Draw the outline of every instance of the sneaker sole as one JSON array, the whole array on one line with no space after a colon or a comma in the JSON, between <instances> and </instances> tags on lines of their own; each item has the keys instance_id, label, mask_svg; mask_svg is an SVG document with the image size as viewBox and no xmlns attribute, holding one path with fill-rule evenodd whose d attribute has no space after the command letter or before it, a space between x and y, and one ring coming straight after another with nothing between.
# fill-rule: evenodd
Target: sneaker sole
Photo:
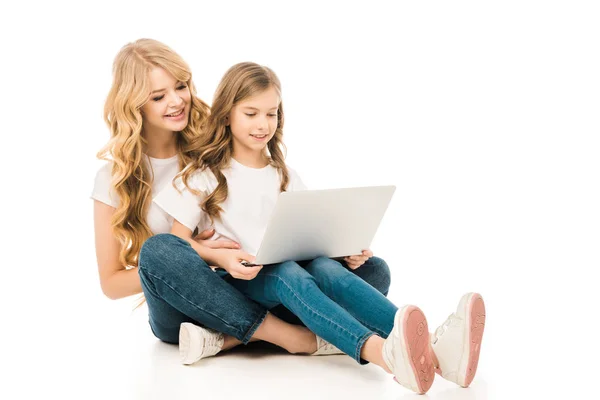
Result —
<instances>
[{"instance_id":1,"label":"sneaker sole","mask_svg":"<svg viewBox=\"0 0 600 400\"><path fill-rule=\"evenodd\" d=\"M462 358L458 384L463 387L468 387L471 383L476 373L477 369L485 323L486 314L484 301L481 295L477 293L471 293L467 307L468 325L465 331L465 339L468 344L465 348Z\"/></svg>"},{"instance_id":2,"label":"sneaker sole","mask_svg":"<svg viewBox=\"0 0 600 400\"><path fill-rule=\"evenodd\" d=\"M403 342L404 359L409 361L410 369L407 373L412 374L409 378L412 383L416 383L418 393L423 394L429 390L433 383L435 374L429 338L429 331L427 321L423 312L417 306L408 306L403 309L401 314L402 322L399 326L402 326L401 335Z\"/></svg>"}]
</instances>

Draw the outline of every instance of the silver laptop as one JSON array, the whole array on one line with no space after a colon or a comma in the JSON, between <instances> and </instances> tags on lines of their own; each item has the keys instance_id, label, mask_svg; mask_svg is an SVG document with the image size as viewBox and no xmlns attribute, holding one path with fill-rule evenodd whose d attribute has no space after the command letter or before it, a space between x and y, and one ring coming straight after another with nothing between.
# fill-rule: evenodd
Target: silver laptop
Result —
<instances>
[{"instance_id":1,"label":"silver laptop","mask_svg":"<svg viewBox=\"0 0 600 400\"><path fill-rule=\"evenodd\" d=\"M248 266L274 264L290 260L294 261L311 260L321 256L332 258L360 254L364 250L369 248L395 190L395 186L374 186L367 187L289 192L283 192L279 196L255 259L253 263L242 263Z\"/></svg>"}]
</instances>

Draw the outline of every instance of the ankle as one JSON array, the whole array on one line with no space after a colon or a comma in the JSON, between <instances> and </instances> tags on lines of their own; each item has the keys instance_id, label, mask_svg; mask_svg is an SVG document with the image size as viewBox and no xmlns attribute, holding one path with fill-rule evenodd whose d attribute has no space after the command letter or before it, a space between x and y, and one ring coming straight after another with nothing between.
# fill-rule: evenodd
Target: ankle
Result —
<instances>
[{"instance_id":1,"label":"ankle","mask_svg":"<svg viewBox=\"0 0 600 400\"><path fill-rule=\"evenodd\" d=\"M372 335L364 344L361 350L361 358L379 366L388 373L392 373L383 358L383 349L384 339L377 335Z\"/></svg>"},{"instance_id":2,"label":"ankle","mask_svg":"<svg viewBox=\"0 0 600 400\"><path fill-rule=\"evenodd\" d=\"M318 350L317 345L318 347L316 335L309 331L311 335L308 335L307 342L307 353L310 354L314 353Z\"/></svg>"},{"instance_id":3,"label":"ankle","mask_svg":"<svg viewBox=\"0 0 600 400\"><path fill-rule=\"evenodd\" d=\"M235 338L235 337L227 335L224 335L224 340L223 345L221 350L228 350L242 343L242 342Z\"/></svg>"},{"instance_id":4,"label":"ankle","mask_svg":"<svg viewBox=\"0 0 600 400\"><path fill-rule=\"evenodd\" d=\"M310 354L314 353L317 349L317 342L315 334L306 328L298 327L301 331L298 336L299 336L300 340L292 342L286 349L289 353L294 354Z\"/></svg>"}]
</instances>

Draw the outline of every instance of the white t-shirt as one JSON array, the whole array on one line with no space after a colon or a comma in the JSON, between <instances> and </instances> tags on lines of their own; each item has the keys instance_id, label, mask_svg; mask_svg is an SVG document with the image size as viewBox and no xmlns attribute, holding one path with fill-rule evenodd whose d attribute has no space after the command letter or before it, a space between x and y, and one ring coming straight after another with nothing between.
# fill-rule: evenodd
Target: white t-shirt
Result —
<instances>
[{"instance_id":1,"label":"white t-shirt","mask_svg":"<svg viewBox=\"0 0 600 400\"><path fill-rule=\"evenodd\" d=\"M178 155L165 159L159 159L146 156L145 159L150 165L154 174L152 186L152 195L153 199L165 186L171 186L174 177L179 172L179 168ZM115 208L119 205L119 200L118 196L111 185L112 176L111 175L112 163L109 162L99 169L96 175L95 182L91 198L95 199ZM147 218L147 223L154 234L165 233L170 233L173 221L173 217L166 213L152 201L149 207Z\"/></svg>"},{"instance_id":2,"label":"white t-shirt","mask_svg":"<svg viewBox=\"0 0 600 400\"><path fill-rule=\"evenodd\" d=\"M220 204L222 211L219 218L215 219L214 224L215 234L212 239L226 239L237 241L245 252L255 255L260 247L269 219L274 209L275 204L280 191L280 177L277 169L269 165L263 168L258 169L247 167L232 159L230 166L222 171L227 180L228 194L226 201ZM201 171L196 171L190 178L188 183L193 189L201 191L201 196L196 196L186 188L181 179L177 179L175 183L181 194L171 185L167 186L154 198L154 202L167 213L189 229L193 231L199 224L206 223L207 215L201 210L200 202L217 187L218 183L213 173L209 169ZM290 178L287 191L293 191L306 190L306 187L295 171L288 167Z\"/></svg>"}]
</instances>

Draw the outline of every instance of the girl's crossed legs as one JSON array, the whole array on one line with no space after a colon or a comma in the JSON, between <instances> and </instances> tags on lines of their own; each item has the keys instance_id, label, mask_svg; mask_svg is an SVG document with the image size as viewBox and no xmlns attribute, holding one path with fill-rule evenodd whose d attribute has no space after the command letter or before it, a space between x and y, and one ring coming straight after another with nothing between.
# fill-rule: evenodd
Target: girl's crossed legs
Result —
<instances>
[{"instance_id":1,"label":"girl's crossed legs","mask_svg":"<svg viewBox=\"0 0 600 400\"><path fill-rule=\"evenodd\" d=\"M264 267L253 280L231 280L231 284L250 298L267 308L272 308L281 304L293 312L310 330L333 344L360 363L373 362L389 373L393 373L401 384L417 392L425 393L433 383L434 369L430 348L427 322L422 312L414 306L405 306L400 310L383 295L336 261L322 256L303 266L291 261Z\"/></svg>"}]
</instances>

